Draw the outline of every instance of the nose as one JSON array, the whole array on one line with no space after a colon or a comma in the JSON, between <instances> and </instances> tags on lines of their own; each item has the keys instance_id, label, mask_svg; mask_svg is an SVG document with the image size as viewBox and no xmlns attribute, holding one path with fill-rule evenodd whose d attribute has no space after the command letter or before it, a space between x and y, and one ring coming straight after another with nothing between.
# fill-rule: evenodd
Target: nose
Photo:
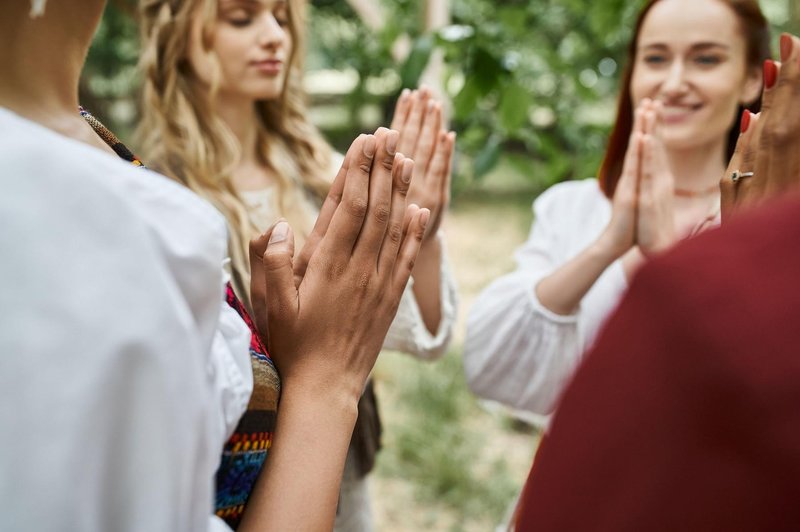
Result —
<instances>
[{"instance_id":1,"label":"nose","mask_svg":"<svg viewBox=\"0 0 800 532\"><path fill-rule=\"evenodd\" d=\"M666 73L666 77L662 83L660 92L665 96L670 97L683 93L687 88L686 69L683 61L675 60L670 66L669 70Z\"/></svg>"},{"instance_id":2,"label":"nose","mask_svg":"<svg viewBox=\"0 0 800 532\"><path fill-rule=\"evenodd\" d=\"M258 43L261 46L267 48L278 48L284 44L287 36L287 32L276 19L272 13L268 12L263 14L259 22Z\"/></svg>"}]
</instances>

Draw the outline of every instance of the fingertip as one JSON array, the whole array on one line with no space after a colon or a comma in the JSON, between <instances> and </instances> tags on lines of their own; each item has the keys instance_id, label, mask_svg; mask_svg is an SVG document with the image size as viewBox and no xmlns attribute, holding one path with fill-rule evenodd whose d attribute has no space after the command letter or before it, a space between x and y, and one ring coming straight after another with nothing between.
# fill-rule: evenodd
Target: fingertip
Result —
<instances>
[{"instance_id":1,"label":"fingertip","mask_svg":"<svg viewBox=\"0 0 800 532\"><path fill-rule=\"evenodd\" d=\"M421 229L424 231L426 228L430 218L430 210L426 208L419 209L419 212Z\"/></svg>"},{"instance_id":2,"label":"fingertip","mask_svg":"<svg viewBox=\"0 0 800 532\"><path fill-rule=\"evenodd\" d=\"M287 241L291 229L288 223L284 220L279 220L275 225L272 230L269 239L268 243L268 247L277 244Z\"/></svg>"},{"instance_id":3,"label":"fingertip","mask_svg":"<svg viewBox=\"0 0 800 532\"><path fill-rule=\"evenodd\" d=\"M409 158L405 158L403 162L403 167L401 173L401 178L404 184L408 185L411 181L413 175L414 161Z\"/></svg>"},{"instance_id":4,"label":"fingertip","mask_svg":"<svg viewBox=\"0 0 800 532\"><path fill-rule=\"evenodd\" d=\"M374 156L376 148L376 137L373 135L367 135L363 142L362 151L366 157L371 158Z\"/></svg>"},{"instance_id":5,"label":"fingertip","mask_svg":"<svg viewBox=\"0 0 800 532\"><path fill-rule=\"evenodd\" d=\"M397 145L399 141L399 134L396 130L387 129L386 134L385 147L387 152L390 156L396 156L396 151ZM395 162L397 161L395 157Z\"/></svg>"}]
</instances>

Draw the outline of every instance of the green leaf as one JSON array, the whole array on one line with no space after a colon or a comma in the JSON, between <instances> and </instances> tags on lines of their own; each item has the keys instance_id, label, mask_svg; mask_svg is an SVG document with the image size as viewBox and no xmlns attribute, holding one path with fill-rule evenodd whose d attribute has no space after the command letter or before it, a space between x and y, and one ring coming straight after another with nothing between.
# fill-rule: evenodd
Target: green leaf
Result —
<instances>
[{"instance_id":1,"label":"green leaf","mask_svg":"<svg viewBox=\"0 0 800 532\"><path fill-rule=\"evenodd\" d=\"M460 120L467 120L473 113L481 96L478 80L473 77L468 79L459 93L454 97L454 108L456 118Z\"/></svg>"},{"instance_id":2,"label":"green leaf","mask_svg":"<svg viewBox=\"0 0 800 532\"><path fill-rule=\"evenodd\" d=\"M408 58L402 67L400 73L403 87L416 87L422 74L427 66L434 48L435 40L435 35L427 34L416 39Z\"/></svg>"},{"instance_id":3,"label":"green leaf","mask_svg":"<svg viewBox=\"0 0 800 532\"><path fill-rule=\"evenodd\" d=\"M528 91L517 82L512 82L503 88L500 102L499 113L500 123L506 131L512 133L527 123L528 111L531 101L531 97Z\"/></svg>"},{"instance_id":4,"label":"green leaf","mask_svg":"<svg viewBox=\"0 0 800 532\"><path fill-rule=\"evenodd\" d=\"M481 178L491 171L498 163L501 153L501 138L496 135L492 135L488 140L485 146L478 153L474 160L473 169L476 178Z\"/></svg>"}]
</instances>

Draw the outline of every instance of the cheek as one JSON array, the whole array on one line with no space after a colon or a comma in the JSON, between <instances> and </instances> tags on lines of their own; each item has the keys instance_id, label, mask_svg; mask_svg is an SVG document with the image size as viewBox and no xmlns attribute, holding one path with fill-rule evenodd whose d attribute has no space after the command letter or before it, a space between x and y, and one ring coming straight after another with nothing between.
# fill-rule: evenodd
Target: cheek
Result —
<instances>
[{"instance_id":1,"label":"cheek","mask_svg":"<svg viewBox=\"0 0 800 532\"><path fill-rule=\"evenodd\" d=\"M652 97L656 91L660 82L659 77L657 74L645 72L640 70L635 72L631 79L630 88L632 103L635 108L642 99L648 97Z\"/></svg>"}]
</instances>

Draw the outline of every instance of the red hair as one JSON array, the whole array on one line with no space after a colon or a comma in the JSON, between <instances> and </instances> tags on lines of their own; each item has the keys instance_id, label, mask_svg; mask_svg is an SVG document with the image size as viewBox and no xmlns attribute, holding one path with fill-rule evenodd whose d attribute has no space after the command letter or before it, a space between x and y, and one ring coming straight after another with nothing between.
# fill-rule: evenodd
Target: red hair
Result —
<instances>
[{"instance_id":1,"label":"red hair","mask_svg":"<svg viewBox=\"0 0 800 532\"><path fill-rule=\"evenodd\" d=\"M633 124L633 110L630 88L640 32L643 22L652 7L661 0L649 0L640 13L635 26L634 35L629 45L627 63L622 76L616 121L612 130L602 164L598 173L598 178L601 189L607 197L612 198L619 179ZM757 0L720 0L734 11L740 22L742 32L746 42L746 63L748 68L760 68L764 60L771 58L769 42L769 25L760 8ZM738 124L745 107L740 105L737 114L729 132L726 154L726 160L731 157L739 134ZM754 112L760 111L761 101L760 97L746 108Z\"/></svg>"}]
</instances>

